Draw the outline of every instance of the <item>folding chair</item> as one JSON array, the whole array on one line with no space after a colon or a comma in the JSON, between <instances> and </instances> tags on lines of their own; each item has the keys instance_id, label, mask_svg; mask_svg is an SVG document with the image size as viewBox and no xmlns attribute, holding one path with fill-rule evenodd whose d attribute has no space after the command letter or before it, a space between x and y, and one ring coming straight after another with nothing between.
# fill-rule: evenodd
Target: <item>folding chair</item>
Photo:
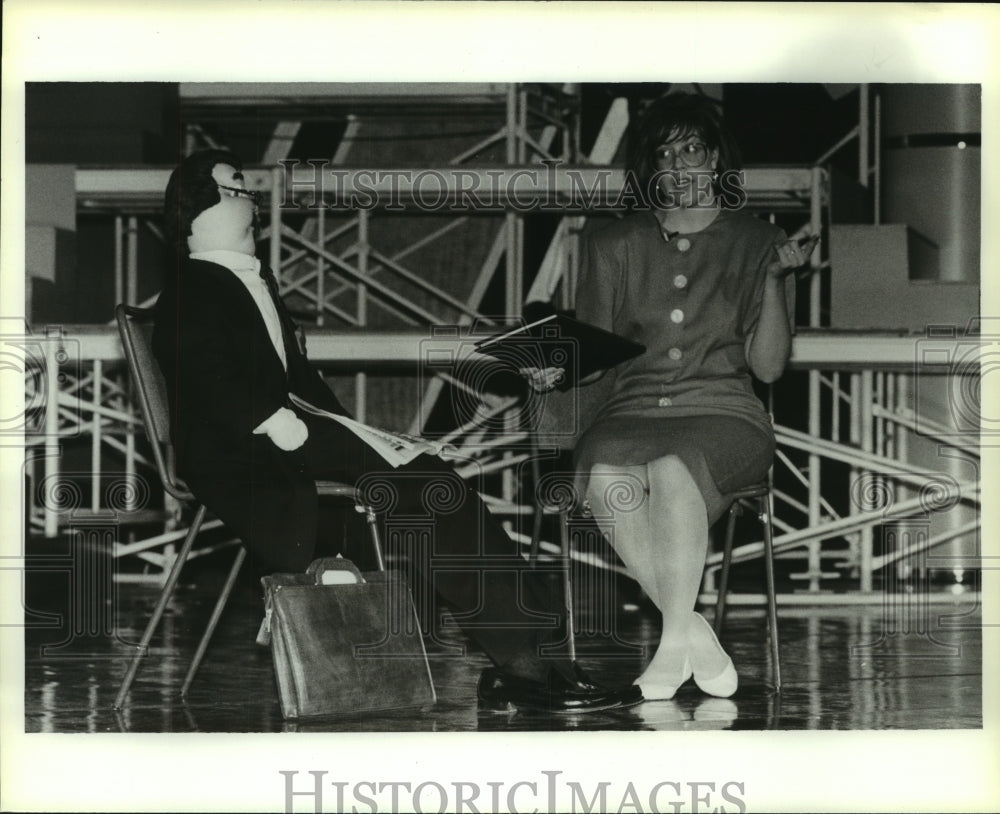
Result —
<instances>
[{"instance_id":1,"label":"folding chair","mask_svg":"<svg viewBox=\"0 0 1000 814\"><path fill-rule=\"evenodd\" d=\"M746 504L755 504L757 516L762 526L763 532L768 621L773 668L774 692L780 692L782 684L780 661L778 623L777 616L772 523L773 501L771 489L766 481L742 490L735 494L728 513L726 534L720 571L716 609L713 626L717 636L721 633L725 615L736 518L741 514Z\"/></svg>"},{"instance_id":2,"label":"folding chair","mask_svg":"<svg viewBox=\"0 0 1000 814\"><path fill-rule=\"evenodd\" d=\"M757 505L757 515L763 527L764 547L764 560L766 579L769 630L773 669L774 692L780 692L782 685L780 662L773 547L772 516L772 496L769 484L765 481L735 493L728 512L727 527L720 572L718 595L714 623L715 634L719 635L724 620L736 519L742 513L744 505L754 501ZM564 580L571 650L575 650L573 638L573 610L571 572L571 545L569 531L570 516L575 506L549 507L536 503L529 558L532 563L536 562L539 549L543 514L560 512L560 553L565 563ZM536 487L539 481L538 451L536 444L532 460Z\"/></svg>"},{"instance_id":3,"label":"folding chair","mask_svg":"<svg viewBox=\"0 0 1000 814\"><path fill-rule=\"evenodd\" d=\"M197 500L175 472L173 451L169 434L169 413L165 380L153 355L151 343L153 310L119 304L116 309L116 317L128 367L145 430L149 440L157 470L165 491L182 503L194 504ZM114 702L114 709L119 710L134 681L139 665L157 628L207 513L206 506L198 504L192 523L169 572L152 615L129 665ZM246 556L246 549L241 544L234 560L195 653L182 685L181 696L185 697L228 600ZM371 536L378 570L385 570L376 515L370 506L358 504L358 510L364 513ZM327 481L317 481L317 494L322 497L335 497L356 500L355 488L351 485Z\"/></svg>"}]
</instances>

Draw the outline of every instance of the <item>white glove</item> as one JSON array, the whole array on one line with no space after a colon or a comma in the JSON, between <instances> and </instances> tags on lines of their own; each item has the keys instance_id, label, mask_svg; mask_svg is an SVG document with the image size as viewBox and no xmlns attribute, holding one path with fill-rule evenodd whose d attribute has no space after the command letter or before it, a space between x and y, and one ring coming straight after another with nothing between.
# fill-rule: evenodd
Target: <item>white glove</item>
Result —
<instances>
[{"instance_id":1,"label":"white glove","mask_svg":"<svg viewBox=\"0 0 1000 814\"><path fill-rule=\"evenodd\" d=\"M276 446L285 451L292 451L301 447L308 437L308 430L306 424L289 408L281 407L254 430L254 434L266 434Z\"/></svg>"}]
</instances>

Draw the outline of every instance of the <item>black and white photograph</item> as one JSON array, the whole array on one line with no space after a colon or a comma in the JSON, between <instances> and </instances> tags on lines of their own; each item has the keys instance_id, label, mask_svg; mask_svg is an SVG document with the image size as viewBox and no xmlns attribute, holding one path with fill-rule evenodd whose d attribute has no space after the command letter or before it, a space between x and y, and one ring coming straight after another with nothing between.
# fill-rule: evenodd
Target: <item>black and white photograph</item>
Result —
<instances>
[{"instance_id":1,"label":"black and white photograph","mask_svg":"<svg viewBox=\"0 0 1000 814\"><path fill-rule=\"evenodd\" d=\"M669 811L997 810L997 512L991 503L997 415L996 207L999 15L985 5L323 3L185 4L159 9L16 2L4 4L2 275L2 684L2 811Z\"/></svg>"}]
</instances>

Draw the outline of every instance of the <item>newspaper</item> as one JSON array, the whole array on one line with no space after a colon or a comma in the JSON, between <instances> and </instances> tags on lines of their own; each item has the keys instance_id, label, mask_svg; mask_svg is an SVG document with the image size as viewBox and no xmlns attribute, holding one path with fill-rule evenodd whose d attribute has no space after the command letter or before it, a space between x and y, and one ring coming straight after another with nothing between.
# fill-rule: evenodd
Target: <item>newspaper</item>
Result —
<instances>
[{"instance_id":1,"label":"newspaper","mask_svg":"<svg viewBox=\"0 0 1000 814\"><path fill-rule=\"evenodd\" d=\"M463 459L454 446L443 441L429 440L414 436L373 427L345 416L329 412L315 406L292 393L290 397L292 403L300 409L313 415L336 421L350 430L383 458L387 463L396 468L411 461L421 454L433 454L445 459Z\"/></svg>"}]
</instances>

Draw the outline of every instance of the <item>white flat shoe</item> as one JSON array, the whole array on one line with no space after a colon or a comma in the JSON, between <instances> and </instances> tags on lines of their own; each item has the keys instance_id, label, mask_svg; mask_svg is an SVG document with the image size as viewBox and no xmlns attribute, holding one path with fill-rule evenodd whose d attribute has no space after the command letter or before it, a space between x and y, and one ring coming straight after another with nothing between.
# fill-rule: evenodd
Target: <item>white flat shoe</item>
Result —
<instances>
[{"instance_id":1,"label":"white flat shoe","mask_svg":"<svg viewBox=\"0 0 1000 814\"><path fill-rule=\"evenodd\" d=\"M721 698L727 698L734 694L738 686L738 675L731 659L722 647L709 623L701 614L694 612L693 628L690 632L690 652L692 657L693 675L696 684L704 693ZM707 675L699 669L697 655L699 647L704 648L708 646L725 659L725 665L721 672L711 675Z\"/></svg>"},{"instance_id":2,"label":"white flat shoe","mask_svg":"<svg viewBox=\"0 0 1000 814\"><path fill-rule=\"evenodd\" d=\"M692 677L693 672L689 658L686 655L679 680L676 674L659 676L645 673L634 681L634 685L639 686L645 701L664 701L671 700L682 685Z\"/></svg>"}]
</instances>

